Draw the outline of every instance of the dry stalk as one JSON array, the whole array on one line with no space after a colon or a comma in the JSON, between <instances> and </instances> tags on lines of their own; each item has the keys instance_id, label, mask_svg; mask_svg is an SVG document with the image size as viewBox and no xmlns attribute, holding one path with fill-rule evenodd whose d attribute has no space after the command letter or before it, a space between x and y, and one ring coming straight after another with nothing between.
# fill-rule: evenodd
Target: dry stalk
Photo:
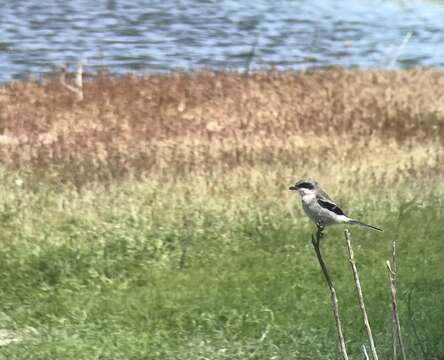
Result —
<instances>
[{"instance_id":1,"label":"dry stalk","mask_svg":"<svg viewBox=\"0 0 444 360\"><path fill-rule=\"evenodd\" d=\"M250 75L250 71L251 65L256 54L256 50L259 40L259 35L260 34L256 33L250 52L247 54L245 66L245 70L244 74L247 76Z\"/></svg>"},{"instance_id":2,"label":"dry stalk","mask_svg":"<svg viewBox=\"0 0 444 360\"><path fill-rule=\"evenodd\" d=\"M397 301L396 294L396 274L392 268L389 260L387 259L386 264L388 271L390 286L392 302L392 315L396 324L396 334L398 339L400 350L400 355L402 360L406 360L405 349L401 333L400 321L399 321Z\"/></svg>"},{"instance_id":3,"label":"dry stalk","mask_svg":"<svg viewBox=\"0 0 444 360\"><path fill-rule=\"evenodd\" d=\"M412 31L408 31L404 37L401 44L399 46L395 51L393 55L392 54L392 58L389 62L387 67L392 68L398 59L401 53L407 45L413 35L413 33Z\"/></svg>"},{"instance_id":4,"label":"dry stalk","mask_svg":"<svg viewBox=\"0 0 444 360\"><path fill-rule=\"evenodd\" d=\"M82 98L83 96L83 66L82 62L79 62L77 68L75 82L75 86L82 91Z\"/></svg>"},{"instance_id":5,"label":"dry stalk","mask_svg":"<svg viewBox=\"0 0 444 360\"><path fill-rule=\"evenodd\" d=\"M373 338L371 329L365 307L364 299L357 269L351 244L349 231L346 229L344 232L346 242L348 250L349 258L357 292L358 298L359 303L363 319L368 338L373 360L378 360L378 356L376 350Z\"/></svg>"},{"instance_id":6,"label":"dry stalk","mask_svg":"<svg viewBox=\"0 0 444 360\"><path fill-rule=\"evenodd\" d=\"M362 347L364 358L365 360L369 360L369 358L366 347L363 343Z\"/></svg>"},{"instance_id":7,"label":"dry stalk","mask_svg":"<svg viewBox=\"0 0 444 360\"><path fill-rule=\"evenodd\" d=\"M67 83L66 80L66 67L63 68L60 77L60 83L66 88L72 92L76 94L77 98L79 101L83 100L83 66L81 62L79 62L78 65L76 73L75 84L74 86Z\"/></svg>"},{"instance_id":8,"label":"dry stalk","mask_svg":"<svg viewBox=\"0 0 444 360\"><path fill-rule=\"evenodd\" d=\"M393 346L392 351L392 356L393 360L397 360L397 329L395 313L392 310L392 342ZM393 283L396 284L396 260L395 262L396 256L396 242L394 239L392 242L392 265L394 274L393 279Z\"/></svg>"},{"instance_id":9,"label":"dry stalk","mask_svg":"<svg viewBox=\"0 0 444 360\"><path fill-rule=\"evenodd\" d=\"M0 87L1 125L5 132L0 140L1 163L15 169L31 170L39 176L82 185L92 181L108 181L114 178L138 177L142 174L158 174L167 171L176 176L194 171L199 174L250 168L258 169L267 164L275 164L276 170L290 168L294 163L294 152L298 152L298 164L304 164L300 172L326 173L320 164L327 162L335 169L347 162L350 170L365 171L365 176L357 177L369 184L378 181L397 183L408 181L418 173L434 176L441 173L442 149L440 140L444 137L444 124L441 120L442 71L354 71L332 70L309 73L299 72L256 72L251 76L230 72L173 73L169 75L117 76L102 73L83 86L83 97L89 101L79 103L82 71L80 67L72 71L41 82L23 81ZM369 141L364 135L371 129L378 129ZM427 126L421 126L421 115L428 114ZM346 136L342 130L351 124L354 128ZM338 154L334 151L339 144L344 151ZM67 95L80 105L74 107Z\"/></svg>"},{"instance_id":10,"label":"dry stalk","mask_svg":"<svg viewBox=\"0 0 444 360\"><path fill-rule=\"evenodd\" d=\"M348 360L348 357L340 319L339 314L338 302L335 290L327 269L322 257L320 249L320 241L323 236L323 227L318 225L316 236L312 235L312 243L323 274L329 288L331 295L332 306L333 314L335 319L336 327L339 343L339 349L343 360Z\"/></svg>"}]
</instances>

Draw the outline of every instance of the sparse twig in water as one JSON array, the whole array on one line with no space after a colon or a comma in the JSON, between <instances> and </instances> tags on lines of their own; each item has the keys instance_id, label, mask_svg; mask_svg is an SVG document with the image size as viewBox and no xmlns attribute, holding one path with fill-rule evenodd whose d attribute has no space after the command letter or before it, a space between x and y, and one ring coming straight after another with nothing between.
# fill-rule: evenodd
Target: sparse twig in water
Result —
<instances>
[{"instance_id":1,"label":"sparse twig in water","mask_svg":"<svg viewBox=\"0 0 444 360\"><path fill-rule=\"evenodd\" d=\"M256 50L259 40L259 34L257 33L256 35L250 51L247 55L245 66L245 74L247 77L250 73L250 68L252 63L255 56Z\"/></svg>"},{"instance_id":2,"label":"sparse twig in water","mask_svg":"<svg viewBox=\"0 0 444 360\"><path fill-rule=\"evenodd\" d=\"M82 62L79 62L77 68L75 81L75 85L71 85L66 82L66 66L64 66L60 75L60 83L66 88L77 95L78 100L83 100L83 66Z\"/></svg>"},{"instance_id":3,"label":"sparse twig in water","mask_svg":"<svg viewBox=\"0 0 444 360\"><path fill-rule=\"evenodd\" d=\"M82 90L83 88L83 66L82 62L79 62L77 68L75 82L75 84L77 88ZM83 96L83 93L82 94Z\"/></svg>"},{"instance_id":4,"label":"sparse twig in water","mask_svg":"<svg viewBox=\"0 0 444 360\"><path fill-rule=\"evenodd\" d=\"M324 235L323 233L324 227L318 223L316 236L312 235L312 243L316 253L321 269L330 291L331 295L332 307L335 320L337 333L339 342L339 349L342 356L343 360L348 360L347 352L341 324L339 315L338 302L333 284L331 280L325 264L323 260L322 255L320 249L320 241Z\"/></svg>"},{"instance_id":5,"label":"sparse twig in water","mask_svg":"<svg viewBox=\"0 0 444 360\"><path fill-rule=\"evenodd\" d=\"M406 360L405 350L401 333L400 323L398 315L397 307L396 288L396 284L395 282L396 274L391 267L389 259L388 261L387 259L386 264L388 271L390 286L392 302L392 313L396 323L396 331L400 349L401 360Z\"/></svg>"},{"instance_id":6,"label":"sparse twig in water","mask_svg":"<svg viewBox=\"0 0 444 360\"><path fill-rule=\"evenodd\" d=\"M389 68L393 67L398 58L402 51L407 45L413 35L413 31L409 31L404 37L402 42L398 48L396 50L393 55L391 60L389 61L388 66Z\"/></svg>"},{"instance_id":7,"label":"sparse twig in water","mask_svg":"<svg viewBox=\"0 0 444 360\"><path fill-rule=\"evenodd\" d=\"M357 269L351 244L349 231L346 229L344 232L346 242L348 250L349 258L357 292L360 307L364 322L365 327L369 341L370 349L372 354L373 360L378 360L378 356L376 350L373 338L371 329L365 307L364 299Z\"/></svg>"}]
</instances>

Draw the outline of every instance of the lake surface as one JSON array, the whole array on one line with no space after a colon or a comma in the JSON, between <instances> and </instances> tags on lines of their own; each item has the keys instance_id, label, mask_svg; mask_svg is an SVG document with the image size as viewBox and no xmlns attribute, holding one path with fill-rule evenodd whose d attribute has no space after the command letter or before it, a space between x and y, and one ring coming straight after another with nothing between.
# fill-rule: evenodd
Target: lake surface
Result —
<instances>
[{"instance_id":1,"label":"lake surface","mask_svg":"<svg viewBox=\"0 0 444 360\"><path fill-rule=\"evenodd\" d=\"M212 68L219 69L228 68L244 70L250 65L253 70L274 67L281 69L298 69L334 65L349 67L381 67L444 66L444 4L436 1L302 0L253 1L217 0L212 1L192 0L139 1L135 0L81 0L73 1L51 0L3 1L0 7L0 82L32 75L39 76L65 63L85 62L89 71L105 68L113 72L154 72L181 69Z\"/></svg>"}]
</instances>

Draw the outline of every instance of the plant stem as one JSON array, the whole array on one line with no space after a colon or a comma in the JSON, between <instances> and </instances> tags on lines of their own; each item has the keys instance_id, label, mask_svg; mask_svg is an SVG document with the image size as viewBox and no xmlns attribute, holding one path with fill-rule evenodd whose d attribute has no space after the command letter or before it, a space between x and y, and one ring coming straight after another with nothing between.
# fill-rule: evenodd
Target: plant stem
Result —
<instances>
[{"instance_id":1,"label":"plant stem","mask_svg":"<svg viewBox=\"0 0 444 360\"><path fill-rule=\"evenodd\" d=\"M364 358L365 360L369 360L369 358L366 347L363 343L362 347Z\"/></svg>"},{"instance_id":2,"label":"plant stem","mask_svg":"<svg viewBox=\"0 0 444 360\"><path fill-rule=\"evenodd\" d=\"M312 243L314 247L316 254L318 260L323 274L329 288L331 295L332 306L333 314L335 319L336 327L339 343L339 350L342 356L342 360L348 360L348 357L340 319L339 314L338 302L335 289L329 275L328 271L324 262L322 256L320 249L320 241L323 236L323 226L318 226L317 230L316 237L312 235Z\"/></svg>"},{"instance_id":3,"label":"plant stem","mask_svg":"<svg viewBox=\"0 0 444 360\"><path fill-rule=\"evenodd\" d=\"M369 341L372 356L374 360L378 360L378 356L376 350L373 338L371 329L365 307L364 299L357 269L351 244L349 231L346 229L344 232L346 242L348 250L349 258L357 292L358 298L359 303L365 327Z\"/></svg>"},{"instance_id":4,"label":"plant stem","mask_svg":"<svg viewBox=\"0 0 444 360\"><path fill-rule=\"evenodd\" d=\"M397 324L395 314L392 310L392 344L393 342L392 356L393 360L397 360L398 356L397 355ZM394 274L393 276L393 280L394 286L396 283L396 242L394 239L392 242L392 265ZM390 274L389 277L389 285L391 280L390 279Z\"/></svg>"},{"instance_id":5,"label":"plant stem","mask_svg":"<svg viewBox=\"0 0 444 360\"><path fill-rule=\"evenodd\" d=\"M399 318L397 308L396 288L395 279L396 273L392 270L389 259L388 261L387 259L386 264L388 271L389 276L390 286L392 301L392 314L395 320L396 324L396 331L398 339L400 350L401 359L406 360L405 350L401 334L401 330Z\"/></svg>"}]
</instances>

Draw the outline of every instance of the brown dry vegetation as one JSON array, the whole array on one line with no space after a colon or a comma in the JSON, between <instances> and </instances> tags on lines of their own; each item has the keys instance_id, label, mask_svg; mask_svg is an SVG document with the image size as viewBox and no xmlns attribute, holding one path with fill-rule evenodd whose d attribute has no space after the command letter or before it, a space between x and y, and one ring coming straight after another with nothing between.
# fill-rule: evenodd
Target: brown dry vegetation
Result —
<instances>
[{"instance_id":1,"label":"brown dry vegetation","mask_svg":"<svg viewBox=\"0 0 444 360\"><path fill-rule=\"evenodd\" d=\"M215 73L211 72L183 73L137 77L100 75L84 84L84 100L78 101L75 96L60 85L56 78L11 83L0 87L0 151L2 163L8 167L79 185L91 180L110 180L126 175L137 177L155 172L181 173L195 170L204 172L231 169L241 166L280 164L286 167L321 168L328 159L333 167L346 164L360 168L384 169L384 176L398 177L401 168L407 171L440 171L442 160L441 140L444 136L444 85L442 72L425 70L397 71L349 71L333 69L321 71L296 73L263 72L246 77L232 72ZM332 170L323 169L326 177Z\"/></svg>"}]
</instances>

